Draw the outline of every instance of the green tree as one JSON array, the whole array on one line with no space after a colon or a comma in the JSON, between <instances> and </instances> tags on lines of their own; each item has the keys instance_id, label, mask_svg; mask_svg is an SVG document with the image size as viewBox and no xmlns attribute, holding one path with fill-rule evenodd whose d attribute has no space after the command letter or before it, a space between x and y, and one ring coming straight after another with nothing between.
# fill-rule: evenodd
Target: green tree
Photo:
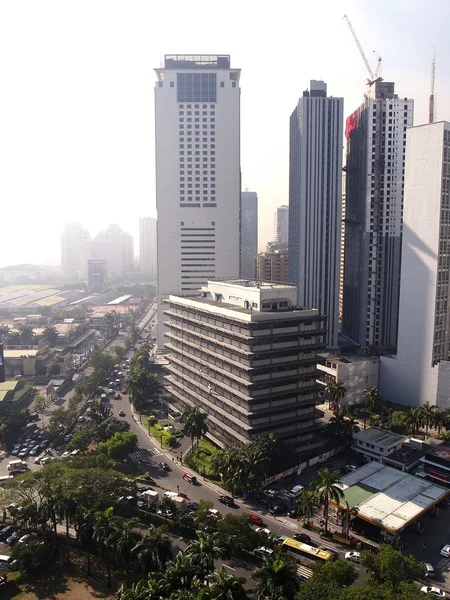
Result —
<instances>
[{"instance_id":1,"label":"green tree","mask_svg":"<svg viewBox=\"0 0 450 600\"><path fill-rule=\"evenodd\" d=\"M243 585L246 580L242 578L238 578L226 572L223 567L221 569L217 570L208 577L208 582L210 586L209 590L209 598L216 600L248 600L249 597Z\"/></svg>"},{"instance_id":2,"label":"green tree","mask_svg":"<svg viewBox=\"0 0 450 600\"><path fill-rule=\"evenodd\" d=\"M106 558L107 578L107 583L108 587L111 587L111 564L112 550L111 541L112 537L115 532L116 518L113 513L113 506L106 509L107 510L96 512L94 520L94 539L99 545Z\"/></svg>"},{"instance_id":3,"label":"green tree","mask_svg":"<svg viewBox=\"0 0 450 600\"><path fill-rule=\"evenodd\" d=\"M79 510L76 516L76 534L78 543L81 549L86 553L87 561L87 576L91 577L91 555L94 548L94 534L95 514L92 510L83 508Z\"/></svg>"},{"instance_id":4,"label":"green tree","mask_svg":"<svg viewBox=\"0 0 450 600\"><path fill-rule=\"evenodd\" d=\"M282 599L287 600L295 598L295 595L299 588L299 583L296 574L296 564L288 555L282 554L280 550L276 549L275 553L270 557L264 557L262 566L254 571L253 578L257 583L254 591L258 600L277 600Z\"/></svg>"},{"instance_id":5,"label":"green tree","mask_svg":"<svg viewBox=\"0 0 450 600\"><path fill-rule=\"evenodd\" d=\"M348 503L349 502L345 502L345 507L339 510L342 520L342 524L344 536L347 538L349 537L350 524L352 519L358 515L359 509L356 507L350 507Z\"/></svg>"},{"instance_id":6,"label":"green tree","mask_svg":"<svg viewBox=\"0 0 450 600\"><path fill-rule=\"evenodd\" d=\"M126 351L124 347L117 345L113 348L113 351L115 355L117 360L120 362L123 360L126 354Z\"/></svg>"},{"instance_id":7,"label":"green tree","mask_svg":"<svg viewBox=\"0 0 450 600\"><path fill-rule=\"evenodd\" d=\"M182 420L184 424L183 432L190 437L192 446L194 443L194 439L197 439L197 445L199 441L208 431L208 427L206 422L207 418L207 415L201 411L199 407L195 406L187 407L182 416Z\"/></svg>"},{"instance_id":8,"label":"green tree","mask_svg":"<svg viewBox=\"0 0 450 600\"><path fill-rule=\"evenodd\" d=\"M244 515L236 515L228 513L217 523L217 529L220 534L227 542L229 546L233 551L240 550L244 550L251 551L255 546L256 537L255 536L255 532L252 528L249 522Z\"/></svg>"},{"instance_id":9,"label":"green tree","mask_svg":"<svg viewBox=\"0 0 450 600\"><path fill-rule=\"evenodd\" d=\"M305 520L303 521L308 521L314 516L314 511L318 505L318 500L317 495L314 491L303 489L300 494L296 500L298 514Z\"/></svg>"},{"instance_id":10,"label":"green tree","mask_svg":"<svg viewBox=\"0 0 450 600\"><path fill-rule=\"evenodd\" d=\"M41 574L43 569L45 569L55 557L55 547L47 536L40 538L32 538L27 543L17 544L12 548L11 558L15 561L15 569L25 574L36 573Z\"/></svg>"},{"instance_id":11,"label":"green tree","mask_svg":"<svg viewBox=\"0 0 450 600\"><path fill-rule=\"evenodd\" d=\"M34 399L34 412L43 414L42 413L45 407L47 400L44 396L40 395L36 395Z\"/></svg>"},{"instance_id":12,"label":"green tree","mask_svg":"<svg viewBox=\"0 0 450 600\"><path fill-rule=\"evenodd\" d=\"M336 560L338 561L323 563L316 563L314 566L314 579L322 581L335 586L338 588L343 588L351 585L357 580L357 573L354 564L350 562L341 560Z\"/></svg>"},{"instance_id":13,"label":"green tree","mask_svg":"<svg viewBox=\"0 0 450 600\"><path fill-rule=\"evenodd\" d=\"M407 582L411 582L422 579L424 575L424 568L423 563L419 561L411 554L407 555L393 548L392 546L383 544L379 547L379 551L377 554L366 551L361 552L361 564L366 568L369 575L369 582L373 585L386 584L395 589L402 583Z\"/></svg>"},{"instance_id":14,"label":"green tree","mask_svg":"<svg viewBox=\"0 0 450 600\"><path fill-rule=\"evenodd\" d=\"M99 444L99 451L105 454L110 458L114 460L123 460L134 448L137 442L137 435L133 432L129 431L121 433L117 432L108 440Z\"/></svg>"},{"instance_id":15,"label":"green tree","mask_svg":"<svg viewBox=\"0 0 450 600\"><path fill-rule=\"evenodd\" d=\"M197 533L197 539L189 543L185 551L186 556L189 557L200 579L203 580L214 571L214 561L220 558L229 558L229 548L226 542L218 532L209 533L199 530Z\"/></svg>"},{"instance_id":16,"label":"green tree","mask_svg":"<svg viewBox=\"0 0 450 600\"><path fill-rule=\"evenodd\" d=\"M411 409L407 414L406 419L407 426L412 430L412 434L414 435L418 433L420 429L423 424L423 413L420 407L416 407Z\"/></svg>"},{"instance_id":17,"label":"green tree","mask_svg":"<svg viewBox=\"0 0 450 600\"><path fill-rule=\"evenodd\" d=\"M32 328L28 326L23 326L19 328L20 345L30 345L35 344L36 340L36 337Z\"/></svg>"},{"instance_id":18,"label":"green tree","mask_svg":"<svg viewBox=\"0 0 450 600\"><path fill-rule=\"evenodd\" d=\"M421 414L422 416L422 420L425 426L425 434L427 438L428 436L429 428L434 426L438 409L436 406L432 405L427 401L423 406L420 407Z\"/></svg>"},{"instance_id":19,"label":"green tree","mask_svg":"<svg viewBox=\"0 0 450 600\"><path fill-rule=\"evenodd\" d=\"M127 392L134 407L137 412L142 413L147 411L155 404L156 400L162 389L161 383L157 376L149 372L145 365L145 361L135 362L132 366L127 382Z\"/></svg>"},{"instance_id":20,"label":"green tree","mask_svg":"<svg viewBox=\"0 0 450 600\"><path fill-rule=\"evenodd\" d=\"M56 361L52 361L48 367L46 373L46 377L50 378L59 375L61 372L61 368L60 364Z\"/></svg>"},{"instance_id":21,"label":"green tree","mask_svg":"<svg viewBox=\"0 0 450 600\"><path fill-rule=\"evenodd\" d=\"M114 526L114 530L110 538L109 542L114 549L114 554L119 563L123 565L125 571L127 588L130 586L130 570L129 568L133 549L141 538L141 536L136 530L139 524L139 518L134 518L126 520L116 519Z\"/></svg>"},{"instance_id":22,"label":"green tree","mask_svg":"<svg viewBox=\"0 0 450 600\"><path fill-rule=\"evenodd\" d=\"M363 391L363 396L366 408L372 417L375 407L380 400L379 389L377 386L372 385L367 388Z\"/></svg>"},{"instance_id":23,"label":"green tree","mask_svg":"<svg viewBox=\"0 0 450 600\"><path fill-rule=\"evenodd\" d=\"M339 470L331 471L325 468L318 468L318 478L313 482L314 488L317 494L319 500L324 506L325 528L325 534L328 535L329 501L339 503L344 494L340 486L341 482L341 475Z\"/></svg>"},{"instance_id":24,"label":"green tree","mask_svg":"<svg viewBox=\"0 0 450 600\"><path fill-rule=\"evenodd\" d=\"M56 345L58 341L58 333L55 327L53 326L47 326L44 330L43 335L46 340L50 346L51 347L57 346Z\"/></svg>"},{"instance_id":25,"label":"green tree","mask_svg":"<svg viewBox=\"0 0 450 600\"><path fill-rule=\"evenodd\" d=\"M171 541L167 533L167 529L162 526L157 528L150 526L146 535L141 538L133 548L131 553L139 566L141 572L145 575L155 571L163 571L165 566L173 557Z\"/></svg>"}]
</instances>

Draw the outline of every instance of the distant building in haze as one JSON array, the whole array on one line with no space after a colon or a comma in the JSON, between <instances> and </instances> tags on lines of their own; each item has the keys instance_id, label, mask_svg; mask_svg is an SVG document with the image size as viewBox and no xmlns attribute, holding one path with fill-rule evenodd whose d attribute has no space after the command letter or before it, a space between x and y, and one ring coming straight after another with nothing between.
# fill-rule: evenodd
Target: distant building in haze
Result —
<instances>
[{"instance_id":1,"label":"distant building in haze","mask_svg":"<svg viewBox=\"0 0 450 600\"><path fill-rule=\"evenodd\" d=\"M256 256L256 280L275 283L286 283L288 278L288 250L273 250L275 251L261 253Z\"/></svg>"},{"instance_id":2,"label":"distant building in haze","mask_svg":"<svg viewBox=\"0 0 450 600\"><path fill-rule=\"evenodd\" d=\"M344 334L363 348L375 349L389 352L395 351L397 341L402 233L403 189L405 163L406 131L413 123L414 100L397 96L392 82L379 81L373 84L362 105L347 119L346 128L347 145L344 284L342 329Z\"/></svg>"},{"instance_id":3,"label":"distant building in haze","mask_svg":"<svg viewBox=\"0 0 450 600\"><path fill-rule=\"evenodd\" d=\"M310 90L304 92L291 116L290 127L289 221L289 281L298 287L298 304L303 307L317 308L321 314L327 316L328 325L327 348L338 348L338 309L341 221L341 206L343 122L343 98L327 97L327 85L322 81L310 81Z\"/></svg>"},{"instance_id":4,"label":"distant building in haze","mask_svg":"<svg viewBox=\"0 0 450 600\"><path fill-rule=\"evenodd\" d=\"M280 244L284 244L287 246L288 242L289 228L289 206L283 205L276 208L274 212L273 235L273 241Z\"/></svg>"},{"instance_id":5,"label":"distant building in haze","mask_svg":"<svg viewBox=\"0 0 450 600\"><path fill-rule=\"evenodd\" d=\"M90 235L87 229L83 228L81 224L77 222L73 222L66 225L61 236L61 263L63 279L67 281L77 281L86 271L86 266L84 265L85 255L85 242L90 239Z\"/></svg>"},{"instance_id":6,"label":"distant building in haze","mask_svg":"<svg viewBox=\"0 0 450 600\"><path fill-rule=\"evenodd\" d=\"M241 246L241 279L255 279L256 270L255 265L255 261L258 250L258 197L256 192L245 191L241 193L241 236L240 240Z\"/></svg>"},{"instance_id":7,"label":"distant building in haze","mask_svg":"<svg viewBox=\"0 0 450 600\"><path fill-rule=\"evenodd\" d=\"M240 270L240 207L241 203L240 150L240 69L231 68L229 55L166 55L163 67L155 69L157 77L155 89L156 196L157 207L158 345L162 348L164 340L164 325L163 302L170 294L195 295L208 279L217 278L238 277Z\"/></svg>"},{"instance_id":8,"label":"distant building in haze","mask_svg":"<svg viewBox=\"0 0 450 600\"><path fill-rule=\"evenodd\" d=\"M88 293L103 293L105 289L106 285L107 277L107 260L103 259L95 260L96 259L91 259L87 261L88 265Z\"/></svg>"},{"instance_id":9,"label":"distant building in haze","mask_svg":"<svg viewBox=\"0 0 450 600\"><path fill-rule=\"evenodd\" d=\"M139 220L139 235L140 263L140 268L141 272L153 278L156 278L157 268L157 219L150 217L144 217Z\"/></svg>"},{"instance_id":10,"label":"distant building in haze","mask_svg":"<svg viewBox=\"0 0 450 600\"><path fill-rule=\"evenodd\" d=\"M132 235L125 231L117 224L111 224L103 231L99 232L94 241L102 241L100 242L108 241L115 242L120 249L120 253L122 254L122 266L123 274L128 274L133 270L134 262L134 244ZM111 276L113 276L109 268L108 270Z\"/></svg>"}]
</instances>

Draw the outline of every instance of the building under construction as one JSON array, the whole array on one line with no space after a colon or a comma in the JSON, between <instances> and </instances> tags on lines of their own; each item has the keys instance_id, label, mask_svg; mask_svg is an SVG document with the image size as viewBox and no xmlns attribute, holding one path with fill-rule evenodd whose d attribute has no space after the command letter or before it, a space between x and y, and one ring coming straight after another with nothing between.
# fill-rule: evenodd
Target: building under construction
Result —
<instances>
[{"instance_id":1,"label":"building under construction","mask_svg":"<svg viewBox=\"0 0 450 600\"><path fill-rule=\"evenodd\" d=\"M398 97L394 90L394 82L385 82L378 78L370 82L363 104L347 118L346 127L347 149L346 172L345 259L344 264L343 333L364 348L383 352L395 350L397 340L403 200L406 136L406 129L413 125L414 100Z\"/></svg>"}]
</instances>

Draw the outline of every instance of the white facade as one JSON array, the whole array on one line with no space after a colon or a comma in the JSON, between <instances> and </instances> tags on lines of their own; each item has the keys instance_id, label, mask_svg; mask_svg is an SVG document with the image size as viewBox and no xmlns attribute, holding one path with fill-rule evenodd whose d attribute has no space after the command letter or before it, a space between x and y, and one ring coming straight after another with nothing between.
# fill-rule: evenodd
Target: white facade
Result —
<instances>
[{"instance_id":1,"label":"white facade","mask_svg":"<svg viewBox=\"0 0 450 600\"><path fill-rule=\"evenodd\" d=\"M326 386L326 376L331 377L337 382L342 382L346 390L345 396L339 400L340 406L352 406L364 403L364 391L372 386L379 387L379 369L380 363L378 357L337 356L326 354L324 364L318 364L317 368L322 378L318 381L322 386Z\"/></svg>"},{"instance_id":2,"label":"white facade","mask_svg":"<svg viewBox=\"0 0 450 600\"><path fill-rule=\"evenodd\" d=\"M286 247L288 243L289 225L289 208L287 205L283 205L276 208L274 212L273 235L273 241L277 243L286 245Z\"/></svg>"},{"instance_id":3,"label":"white facade","mask_svg":"<svg viewBox=\"0 0 450 600\"><path fill-rule=\"evenodd\" d=\"M86 273L87 267L85 264L85 241L90 239L90 233L77 222L73 222L66 225L61 236L61 263L63 279L67 281L76 281Z\"/></svg>"},{"instance_id":4,"label":"white facade","mask_svg":"<svg viewBox=\"0 0 450 600\"><path fill-rule=\"evenodd\" d=\"M381 363L380 391L383 398L398 403L416 406L429 402L443 408L450 408L450 311L449 302L450 204L449 196L450 150L450 123L440 122L409 129L407 133L406 168L405 183L398 344L397 355L393 357L383 357Z\"/></svg>"},{"instance_id":5,"label":"white facade","mask_svg":"<svg viewBox=\"0 0 450 600\"><path fill-rule=\"evenodd\" d=\"M347 120L346 128L347 144L346 172L345 243L343 310L343 333L363 348L373 347L394 352L397 341L404 176L407 127L413 126L414 100L399 97L392 82L381 81L374 84L364 102Z\"/></svg>"},{"instance_id":6,"label":"white facade","mask_svg":"<svg viewBox=\"0 0 450 600\"><path fill-rule=\"evenodd\" d=\"M323 81L310 81L310 91L305 91L291 117L290 126L289 216L289 281L298 286L298 305L305 307L316 308L328 318L327 348L338 348L338 315L342 187L343 98L327 97L327 87Z\"/></svg>"},{"instance_id":7,"label":"white facade","mask_svg":"<svg viewBox=\"0 0 450 600\"><path fill-rule=\"evenodd\" d=\"M139 222L140 240L140 270L144 273L156 278L157 268L157 219L150 217L140 218Z\"/></svg>"},{"instance_id":8,"label":"white facade","mask_svg":"<svg viewBox=\"0 0 450 600\"><path fill-rule=\"evenodd\" d=\"M156 139L156 171L158 291L158 343L162 347L164 330L163 325L162 300L170 294L193 295L210 278L239 277L240 259L240 69L231 69L229 56L177 56L165 55L165 67L156 69L158 79L155 89Z\"/></svg>"}]
</instances>

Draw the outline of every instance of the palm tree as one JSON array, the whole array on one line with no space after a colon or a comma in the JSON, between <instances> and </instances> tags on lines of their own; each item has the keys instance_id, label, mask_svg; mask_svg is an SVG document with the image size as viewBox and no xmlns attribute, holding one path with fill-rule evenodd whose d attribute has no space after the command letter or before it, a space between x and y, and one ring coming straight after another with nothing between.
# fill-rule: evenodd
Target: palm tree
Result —
<instances>
[{"instance_id":1,"label":"palm tree","mask_svg":"<svg viewBox=\"0 0 450 600\"><path fill-rule=\"evenodd\" d=\"M191 590L193 580L195 579L196 573L193 567L191 557L186 552L179 552L175 557L174 561L167 564L165 572L165 580L167 584L169 592L174 592L178 590Z\"/></svg>"},{"instance_id":2,"label":"palm tree","mask_svg":"<svg viewBox=\"0 0 450 600\"><path fill-rule=\"evenodd\" d=\"M330 408L334 397L335 381L335 380L331 378L327 380L323 390L323 394L326 398L328 402L328 408Z\"/></svg>"},{"instance_id":3,"label":"palm tree","mask_svg":"<svg viewBox=\"0 0 450 600\"><path fill-rule=\"evenodd\" d=\"M420 409L425 427L425 434L427 438L428 436L429 427L431 427L435 424L436 413L438 410L437 406L431 405L427 401Z\"/></svg>"},{"instance_id":4,"label":"palm tree","mask_svg":"<svg viewBox=\"0 0 450 600\"><path fill-rule=\"evenodd\" d=\"M66 529L66 551L67 549L66 560L68 565L70 561L70 547L69 543L70 531L70 524L73 520L76 514L77 510L77 504L72 496L64 496L57 500L56 511L60 519L65 519Z\"/></svg>"},{"instance_id":5,"label":"palm tree","mask_svg":"<svg viewBox=\"0 0 450 600\"><path fill-rule=\"evenodd\" d=\"M299 515L303 517L304 521L309 521L313 517L314 511L318 504L317 496L315 492L310 490L303 490L295 501L298 507L298 511Z\"/></svg>"},{"instance_id":6,"label":"palm tree","mask_svg":"<svg viewBox=\"0 0 450 600\"><path fill-rule=\"evenodd\" d=\"M32 328L28 326L24 326L19 329L20 344L25 345L29 345L34 343L36 339L36 337L34 333Z\"/></svg>"},{"instance_id":7,"label":"palm tree","mask_svg":"<svg viewBox=\"0 0 450 600\"><path fill-rule=\"evenodd\" d=\"M150 526L146 535L141 538L131 551L132 556L136 558L141 571L146 575L151 572L158 571L163 571L164 567L168 561L172 560L172 551L171 542L164 527L157 528Z\"/></svg>"},{"instance_id":8,"label":"palm tree","mask_svg":"<svg viewBox=\"0 0 450 600\"><path fill-rule=\"evenodd\" d=\"M212 599L217 600L248 600L248 596L243 586L246 580L243 578L236 577L226 572L223 568L217 570L208 578L210 585L209 594Z\"/></svg>"},{"instance_id":9,"label":"palm tree","mask_svg":"<svg viewBox=\"0 0 450 600\"><path fill-rule=\"evenodd\" d=\"M346 538L348 539L349 535L350 523L353 518L358 515L359 509L356 507L350 507L346 501L345 503L345 508L341 508L339 512L340 512L342 518L342 522L343 532Z\"/></svg>"},{"instance_id":10,"label":"palm tree","mask_svg":"<svg viewBox=\"0 0 450 600\"><path fill-rule=\"evenodd\" d=\"M370 423L372 420L372 415L376 405L379 402L380 398L379 394L379 390L377 386L372 385L367 388L363 392L363 397L365 401L365 406L368 411L370 415ZM365 427L365 420L364 422L364 429Z\"/></svg>"},{"instance_id":11,"label":"palm tree","mask_svg":"<svg viewBox=\"0 0 450 600\"><path fill-rule=\"evenodd\" d=\"M189 543L185 551L186 556L190 559L200 578L203 580L214 571L214 560L221 558L225 558L229 557L229 550L226 543L220 534L216 532L209 534L202 531L197 531L197 535L198 539Z\"/></svg>"},{"instance_id":12,"label":"palm tree","mask_svg":"<svg viewBox=\"0 0 450 600\"><path fill-rule=\"evenodd\" d=\"M129 564L132 556L132 552L141 536L135 529L139 524L139 518L132 518L127 520L116 519L114 526L114 530L109 539L114 548L114 553L119 562L123 564L126 576L126 586L129 587L130 581Z\"/></svg>"},{"instance_id":13,"label":"palm tree","mask_svg":"<svg viewBox=\"0 0 450 600\"><path fill-rule=\"evenodd\" d=\"M128 589L127 590L123 584L115 595L116 600L161 600L168 597L168 585L162 574L158 573L154 573L146 580L142 579Z\"/></svg>"},{"instance_id":14,"label":"palm tree","mask_svg":"<svg viewBox=\"0 0 450 600\"><path fill-rule=\"evenodd\" d=\"M57 344L58 340L58 333L55 327L53 326L49 326L44 329L43 335L44 337L51 347L53 347Z\"/></svg>"},{"instance_id":15,"label":"palm tree","mask_svg":"<svg viewBox=\"0 0 450 600\"><path fill-rule=\"evenodd\" d=\"M267 454L263 450L256 446L250 446L246 448L245 459L247 473L248 489L254 488L256 484L260 483L263 479L265 468L268 462Z\"/></svg>"},{"instance_id":16,"label":"palm tree","mask_svg":"<svg viewBox=\"0 0 450 600\"><path fill-rule=\"evenodd\" d=\"M106 550L106 561L108 584L107 582L108 587L111 587L111 538L115 530L116 522L116 518L113 513L113 507L110 507L103 511L99 511L95 514L94 525L94 539L99 545L102 552Z\"/></svg>"},{"instance_id":17,"label":"palm tree","mask_svg":"<svg viewBox=\"0 0 450 600\"><path fill-rule=\"evenodd\" d=\"M201 411L199 407L193 406L187 408L182 415L182 419L184 422L184 433L190 437L192 446L194 443L194 439L197 439L197 445L201 438L208 432L208 427L206 423L207 415Z\"/></svg>"},{"instance_id":18,"label":"palm tree","mask_svg":"<svg viewBox=\"0 0 450 600\"><path fill-rule=\"evenodd\" d=\"M94 541L94 530L95 516L93 510L80 510L77 515L77 526L76 530L77 536L77 540L81 548L86 551L87 559L87 576L91 577L91 552Z\"/></svg>"},{"instance_id":19,"label":"palm tree","mask_svg":"<svg viewBox=\"0 0 450 600\"><path fill-rule=\"evenodd\" d=\"M255 591L257 600L276 600L281 599L294 598L299 586L296 564L292 561L290 557L282 553L278 548L271 557L264 557L262 566L254 571L253 578L258 582Z\"/></svg>"},{"instance_id":20,"label":"palm tree","mask_svg":"<svg viewBox=\"0 0 450 600\"><path fill-rule=\"evenodd\" d=\"M413 435L417 434L423 424L423 413L420 407L413 408L407 413L405 421L408 427L412 429L412 433Z\"/></svg>"},{"instance_id":21,"label":"palm tree","mask_svg":"<svg viewBox=\"0 0 450 600\"><path fill-rule=\"evenodd\" d=\"M344 496L342 489L340 486L341 482L341 475L338 470L330 471L325 468L320 468L318 471L318 478L313 482L314 488L317 494L319 500L324 506L325 528L325 535L328 535L329 502L333 502L338 503L340 499Z\"/></svg>"}]
</instances>

